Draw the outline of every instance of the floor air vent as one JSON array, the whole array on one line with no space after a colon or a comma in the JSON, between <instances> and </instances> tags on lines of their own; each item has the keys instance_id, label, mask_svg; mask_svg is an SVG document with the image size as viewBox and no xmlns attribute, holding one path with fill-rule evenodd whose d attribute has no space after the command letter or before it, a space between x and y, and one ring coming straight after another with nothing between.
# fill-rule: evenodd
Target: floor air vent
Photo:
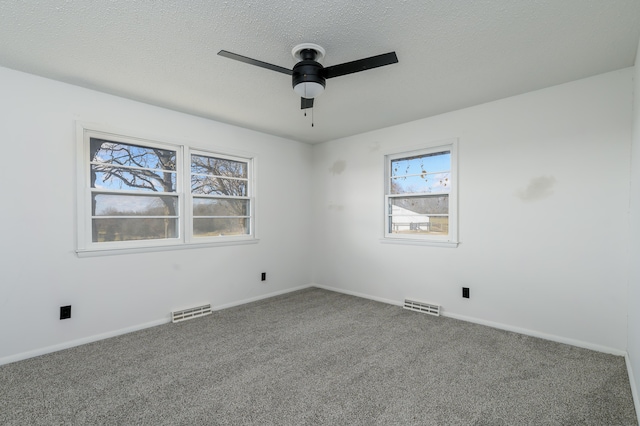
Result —
<instances>
[{"instance_id":1,"label":"floor air vent","mask_svg":"<svg viewBox=\"0 0 640 426\"><path fill-rule=\"evenodd\" d=\"M211 306L210 304L191 308L172 312L172 322L174 323L196 318L208 315L212 313Z\"/></svg>"},{"instance_id":2,"label":"floor air vent","mask_svg":"<svg viewBox=\"0 0 640 426\"><path fill-rule=\"evenodd\" d=\"M418 312L426 313L431 315L438 316L440 315L440 305L436 305L428 303L415 301L413 300L405 299L403 307L410 310Z\"/></svg>"}]
</instances>

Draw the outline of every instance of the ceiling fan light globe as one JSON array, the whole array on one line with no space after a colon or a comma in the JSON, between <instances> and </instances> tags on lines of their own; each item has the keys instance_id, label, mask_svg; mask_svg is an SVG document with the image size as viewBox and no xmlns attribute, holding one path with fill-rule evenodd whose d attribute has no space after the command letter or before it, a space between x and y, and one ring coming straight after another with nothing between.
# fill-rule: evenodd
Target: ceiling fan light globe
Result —
<instances>
[{"instance_id":1,"label":"ceiling fan light globe","mask_svg":"<svg viewBox=\"0 0 640 426\"><path fill-rule=\"evenodd\" d=\"M325 87L321 84L316 82L302 82L294 86L294 91L301 97L309 99L312 99L320 95L324 92Z\"/></svg>"}]
</instances>

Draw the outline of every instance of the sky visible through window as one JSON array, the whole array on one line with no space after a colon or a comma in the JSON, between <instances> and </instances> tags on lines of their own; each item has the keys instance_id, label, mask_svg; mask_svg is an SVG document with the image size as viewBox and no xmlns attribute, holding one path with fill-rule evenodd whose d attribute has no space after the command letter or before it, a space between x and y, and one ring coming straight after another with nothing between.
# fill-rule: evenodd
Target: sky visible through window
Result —
<instances>
[{"instance_id":1,"label":"sky visible through window","mask_svg":"<svg viewBox=\"0 0 640 426\"><path fill-rule=\"evenodd\" d=\"M451 162L451 155L449 151L444 152L425 154L397 159L391 161L391 174L390 178L391 188L391 194L421 193L450 192L451 178L450 174Z\"/></svg>"}]
</instances>

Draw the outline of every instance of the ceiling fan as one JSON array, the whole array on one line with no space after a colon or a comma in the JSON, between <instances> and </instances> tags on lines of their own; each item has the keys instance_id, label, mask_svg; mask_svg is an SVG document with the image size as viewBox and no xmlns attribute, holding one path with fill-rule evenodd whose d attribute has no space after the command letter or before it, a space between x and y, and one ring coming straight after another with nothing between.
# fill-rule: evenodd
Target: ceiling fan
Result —
<instances>
[{"instance_id":1,"label":"ceiling fan","mask_svg":"<svg viewBox=\"0 0 640 426\"><path fill-rule=\"evenodd\" d=\"M327 67L323 67L319 62L325 55L325 49L314 43L304 43L296 46L292 49L292 55L297 61L292 70L223 50L219 51L218 55L292 76L292 85L295 92L301 96L301 109L313 108L314 98L323 93L326 85L326 79L332 78L393 64L398 62L396 52L392 52Z\"/></svg>"}]
</instances>

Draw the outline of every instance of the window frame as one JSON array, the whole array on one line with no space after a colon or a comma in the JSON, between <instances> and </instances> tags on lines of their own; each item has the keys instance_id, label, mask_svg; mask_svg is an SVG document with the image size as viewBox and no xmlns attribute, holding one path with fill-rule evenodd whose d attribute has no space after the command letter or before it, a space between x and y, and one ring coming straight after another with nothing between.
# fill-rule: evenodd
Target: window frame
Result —
<instances>
[{"instance_id":1,"label":"window frame","mask_svg":"<svg viewBox=\"0 0 640 426\"><path fill-rule=\"evenodd\" d=\"M420 145L395 149L384 154L384 203L383 207L384 217L383 221L384 229L382 242L389 243L428 245L447 247L457 247L459 243L458 238L458 159L458 139L448 139ZM415 197L427 195L437 195L440 194L448 194L449 211L448 216L448 235L410 234L399 234L390 232L391 218L390 206L391 199L405 197ZM391 194L391 165L392 161L405 158L438 153L450 151L450 178L451 182L449 192L412 193L404 194Z\"/></svg>"},{"instance_id":2,"label":"window frame","mask_svg":"<svg viewBox=\"0 0 640 426\"><path fill-rule=\"evenodd\" d=\"M185 143L167 141L157 137L146 137L135 135L128 131L122 131L98 125L76 122L77 185L76 198L77 204L77 242L76 253L78 257L184 249L255 243L259 242L256 232L256 191L255 172L257 157L250 153L225 150L214 150L191 146ZM93 137L128 144L170 150L176 153L176 191L167 193L177 197L178 209L177 237L145 240L94 242L92 230L92 193L106 193L110 191L91 189L91 176L90 141ZM209 237L193 237L193 209L191 189L191 153L205 156L243 162L247 164L247 199L249 203L249 229L247 234ZM160 194L155 192L141 191L141 195Z\"/></svg>"}]
</instances>

